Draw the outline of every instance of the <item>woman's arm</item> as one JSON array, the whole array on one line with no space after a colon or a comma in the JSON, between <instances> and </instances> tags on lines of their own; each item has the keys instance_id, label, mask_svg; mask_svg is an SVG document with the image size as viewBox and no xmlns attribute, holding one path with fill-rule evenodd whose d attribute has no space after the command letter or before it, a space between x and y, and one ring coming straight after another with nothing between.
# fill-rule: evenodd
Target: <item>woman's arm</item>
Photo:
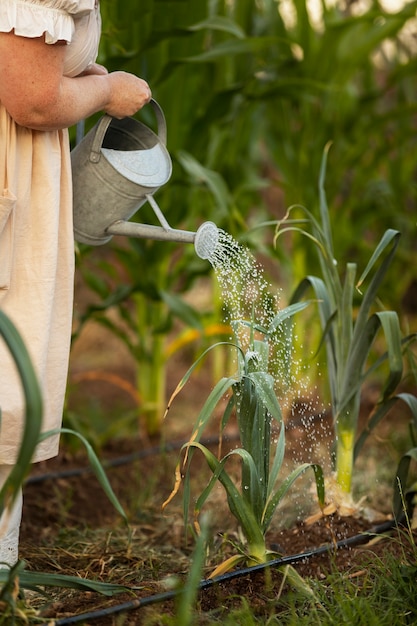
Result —
<instances>
[{"instance_id":1,"label":"woman's arm","mask_svg":"<svg viewBox=\"0 0 417 626\"><path fill-rule=\"evenodd\" d=\"M148 84L143 80L131 74L123 72L106 73L101 66L93 66L92 71L71 79L63 75L63 68L66 43L51 44L46 44L43 38L28 38L17 36L12 33L0 33L0 100L18 125L45 131L69 127L98 111L104 111L115 117L121 118L134 114L150 100L151 94Z\"/></svg>"}]
</instances>

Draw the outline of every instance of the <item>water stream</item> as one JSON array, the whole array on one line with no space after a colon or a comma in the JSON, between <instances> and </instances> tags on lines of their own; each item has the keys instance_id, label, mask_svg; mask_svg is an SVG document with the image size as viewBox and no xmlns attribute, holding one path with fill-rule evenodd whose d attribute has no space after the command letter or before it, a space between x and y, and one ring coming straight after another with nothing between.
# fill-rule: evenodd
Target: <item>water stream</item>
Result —
<instances>
[{"instance_id":1,"label":"water stream","mask_svg":"<svg viewBox=\"0 0 417 626\"><path fill-rule=\"evenodd\" d=\"M257 325L257 338L263 339L283 305L282 291L272 286L265 276L264 268L257 261L248 248L239 244L231 235L220 229L218 245L208 259L214 270L220 288L223 305L224 322L231 326L240 346L247 352L250 346L251 326ZM311 387L307 377L307 373L294 349L294 326L290 320L279 324L273 332L268 333L269 353L269 373L273 375L280 403L288 404L294 398L305 398L309 395ZM261 329L266 329L264 334Z\"/></svg>"},{"instance_id":2,"label":"water stream","mask_svg":"<svg viewBox=\"0 0 417 626\"><path fill-rule=\"evenodd\" d=\"M275 383L275 391L283 413L287 431L292 430L292 437L287 438L291 451L291 463L317 462L322 465L328 463L332 436L331 429L316 388L309 377L309 361L303 363L300 353L301 341L294 342L301 322L295 323L296 317L279 324L268 340L269 350L268 372L273 376ZM234 332L233 342L237 342L245 352L250 348L251 320L260 328L268 329L279 311L285 306L282 290L273 286L265 276L264 268L257 261L247 247L240 245L231 235L220 229L218 245L208 259L214 270L220 289L223 306L224 322L230 325ZM264 336L258 329L257 337L264 340Z\"/></svg>"}]
</instances>

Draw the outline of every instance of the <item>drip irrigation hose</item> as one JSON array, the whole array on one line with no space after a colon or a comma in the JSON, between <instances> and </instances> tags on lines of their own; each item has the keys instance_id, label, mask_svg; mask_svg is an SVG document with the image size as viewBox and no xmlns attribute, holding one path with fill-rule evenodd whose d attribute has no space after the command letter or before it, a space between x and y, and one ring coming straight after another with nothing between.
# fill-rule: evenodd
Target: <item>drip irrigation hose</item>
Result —
<instances>
[{"instance_id":1,"label":"drip irrigation hose","mask_svg":"<svg viewBox=\"0 0 417 626\"><path fill-rule=\"evenodd\" d=\"M180 449L187 442L182 440L170 444L160 445L148 448L126 455L112 459L101 461L101 464L104 469L119 467L140 460L163 453L171 452ZM48 480L52 480L75 477L87 474L93 473L92 467L85 466L56 472L50 472L42 474L29 476L25 481L25 485L34 484ZM213 436L201 440L202 445L206 446L218 444L220 440L218 436ZM228 435L222 439L228 442L233 441L238 438L238 434L234 435Z\"/></svg>"},{"instance_id":2,"label":"drip irrigation hose","mask_svg":"<svg viewBox=\"0 0 417 626\"><path fill-rule=\"evenodd\" d=\"M171 452L180 449L187 441L181 440L176 442L157 445L152 447L143 449L133 453L112 459L108 459L100 462L104 469L118 467L159 454ZM92 467L84 466L85 467L74 468L57 472L50 472L42 474L29 476L25 481L25 485L34 484L49 480L75 477L87 474L93 473ZM220 444L220 436L212 436L201 439L201 444L205 446ZM239 439L239 434L237 433L228 433L221 438L225 443L234 441Z\"/></svg>"},{"instance_id":3,"label":"drip irrigation hose","mask_svg":"<svg viewBox=\"0 0 417 626\"><path fill-rule=\"evenodd\" d=\"M197 591L203 591L215 585L262 571L268 568L290 565L324 554L335 552L340 549L363 544L368 542L371 535L379 535L394 529L405 521L407 515L403 514L400 518L389 520L357 535L328 544L294 555L285 556L260 564L236 570L213 578L200 581ZM181 589L173 590L140 598L107 608L52 621L46 622L40 626L68 626L88 620L94 620L131 611L154 604L160 603L174 599L181 593Z\"/></svg>"}]
</instances>

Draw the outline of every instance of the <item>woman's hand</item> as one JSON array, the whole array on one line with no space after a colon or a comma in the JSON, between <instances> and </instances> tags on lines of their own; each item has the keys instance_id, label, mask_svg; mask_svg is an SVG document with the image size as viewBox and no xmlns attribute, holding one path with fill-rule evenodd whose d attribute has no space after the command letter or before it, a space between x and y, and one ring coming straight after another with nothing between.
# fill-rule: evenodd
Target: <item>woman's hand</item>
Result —
<instances>
[{"instance_id":1,"label":"woman's hand","mask_svg":"<svg viewBox=\"0 0 417 626\"><path fill-rule=\"evenodd\" d=\"M148 83L144 80L132 74L121 71L116 71L111 73L103 66L99 64L93 64L79 76L106 75L110 86L109 101L108 105L104 107L104 111L113 117L120 118L133 115L151 99L151 91Z\"/></svg>"},{"instance_id":2,"label":"woman's hand","mask_svg":"<svg viewBox=\"0 0 417 626\"><path fill-rule=\"evenodd\" d=\"M146 104L150 101L152 95L148 83L144 80L126 72L118 71L107 74L107 76L110 87L110 99L108 104L104 109L105 112L112 116L120 119L134 114Z\"/></svg>"}]
</instances>

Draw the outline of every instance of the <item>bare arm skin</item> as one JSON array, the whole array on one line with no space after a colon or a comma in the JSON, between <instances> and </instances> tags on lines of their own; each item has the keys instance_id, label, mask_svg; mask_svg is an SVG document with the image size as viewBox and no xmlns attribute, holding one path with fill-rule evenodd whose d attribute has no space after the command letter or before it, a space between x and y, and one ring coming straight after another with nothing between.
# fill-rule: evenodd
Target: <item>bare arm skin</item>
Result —
<instances>
[{"instance_id":1,"label":"bare arm skin","mask_svg":"<svg viewBox=\"0 0 417 626\"><path fill-rule=\"evenodd\" d=\"M101 65L94 65L90 70L75 78L71 78L63 76L63 68L66 43L61 42L53 45L45 43L44 38L26 38L17 36L12 33L0 33L0 100L17 123L28 128L45 131L66 128L99 111L104 111L115 117L121 118L134 114L150 100L151 93L147 82L127 72L116 72L108 73Z\"/></svg>"}]
</instances>

